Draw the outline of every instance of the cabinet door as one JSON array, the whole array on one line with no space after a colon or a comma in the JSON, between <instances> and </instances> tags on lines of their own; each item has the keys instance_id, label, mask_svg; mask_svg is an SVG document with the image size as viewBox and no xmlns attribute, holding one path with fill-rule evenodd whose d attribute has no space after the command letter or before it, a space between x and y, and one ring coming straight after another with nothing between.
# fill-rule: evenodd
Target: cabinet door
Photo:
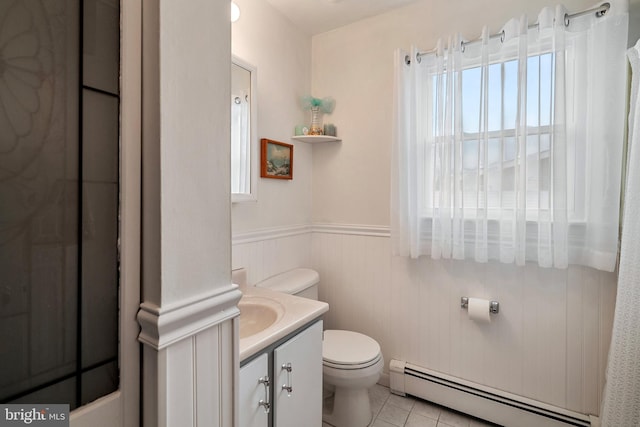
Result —
<instances>
[{"instance_id":1,"label":"cabinet door","mask_svg":"<svg viewBox=\"0 0 640 427\"><path fill-rule=\"evenodd\" d=\"M278 427L321 427L322 421L322 321L319 321L312 326L275 349L274 354L274 425Z\"/></svg>"},{"instance_id":2,"label":"cabinet door","mask_svg":"<svg viewBox=\"0 0 640 427\"><path fill-rule=\"evenodd\" d=\"M269 390L267 386L264 382L268 377L268 354L263 354L240 369L239 380L240 378L239 393L239 427L268 427L268 414L265 406L260 404L260 402L269 402Z\"/></svg>"}]
</instances>

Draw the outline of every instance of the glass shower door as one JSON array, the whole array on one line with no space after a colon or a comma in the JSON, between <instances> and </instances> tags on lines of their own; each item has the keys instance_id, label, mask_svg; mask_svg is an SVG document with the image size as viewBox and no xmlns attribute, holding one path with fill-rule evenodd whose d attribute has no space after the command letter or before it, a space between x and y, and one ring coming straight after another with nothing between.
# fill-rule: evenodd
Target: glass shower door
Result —
<instances>
[{"instance_id":1,"label":"glass shower door","mask_svg":"<svg viewBox=\"0 0 640 427\"><path fill-rule=\"evenodd\" d=\"M0 402L5 403L68 403L72 410L119 389L120 382L119 347L119 174L119 82L120 4L118 0L8 0L0 2Z\"/></svg>"}]
</instances>

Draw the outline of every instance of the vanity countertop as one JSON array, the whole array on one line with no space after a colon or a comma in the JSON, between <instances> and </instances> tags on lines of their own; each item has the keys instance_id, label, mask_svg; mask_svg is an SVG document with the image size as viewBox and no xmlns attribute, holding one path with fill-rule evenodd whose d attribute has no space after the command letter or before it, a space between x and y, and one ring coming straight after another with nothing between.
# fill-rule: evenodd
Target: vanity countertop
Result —
<instances>
[{"instance_id":1,"label":"vanity countertop","mask_svg":"<svg viewBox=\"0 0 640 427\"><path fill-rule=\"evenodd\" d=\"M329 310L329 306L327 303L278 292L263 288L248 286L242 288L243 298L246 296L246 300L250 300L253 297L265 298L277 301L284 309L281 317L274 323L265 329L253 335L248 336L239 340L240 354L240 362L253 355L299 328L316 319ZM243 299L239 301L242 303Z\"/></svg>"}]
</instances>

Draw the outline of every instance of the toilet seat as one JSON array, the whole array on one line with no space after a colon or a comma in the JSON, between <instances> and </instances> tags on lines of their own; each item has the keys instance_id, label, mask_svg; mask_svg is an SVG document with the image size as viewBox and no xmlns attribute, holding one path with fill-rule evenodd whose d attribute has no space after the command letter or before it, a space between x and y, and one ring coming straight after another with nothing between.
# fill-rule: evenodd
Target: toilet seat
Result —
<instances>
[{"instance_id":1,"label":"toilet seat","mask_svg":"<svg viewBox=\"0 0 640 427\"><path fill-rule=\"evenodd\" d=\"M323 360L323 366L340 370L359 370L364 369L377 364L380 360L383 355L379 354L378 357L365 364L352 365L348 364L339 364L333 363Z\"/></svg>"},{"instance_id":2,"label":"toilet seat","mask_svg":"<svg viewBox=\"0 0 640 427\"><path fill-rule=\"evenodd\" d=\"M335 330L324 330L323 347L323 365L334 369L351 370L363 369L376 364L382 357L379 344L374 340L367 336L353 331Z\"/></svg>"}]
</instances>

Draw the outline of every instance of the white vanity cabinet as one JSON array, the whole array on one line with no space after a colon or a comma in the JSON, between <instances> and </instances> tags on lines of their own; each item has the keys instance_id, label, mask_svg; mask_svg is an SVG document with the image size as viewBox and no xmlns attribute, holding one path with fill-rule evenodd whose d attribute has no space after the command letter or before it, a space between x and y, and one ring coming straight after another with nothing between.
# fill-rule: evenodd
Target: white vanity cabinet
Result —
<instances>
[{"instance_id":1,"label":"white vanity cabinet","mask_svg":"<svg viewBox=\"0 0 640 427\"><path fill-rule=\"evenodd\" d=\"M263 353L257 358L246 364L240 369L239 398L239 427L267 427L271 402L270 392L271 386L269 378L268 357L268 353Z\"/></svg>"},{"instance_id":2,"label":"white vanity cabinet","mask_svg":"<svg viewBox=\"0 0 640 427\"><path fill-rule=\"evenodd\" d=\"M303 425L311 427L321 427L322 421L322 322L320 321L281 345L274 350L274 414L274 426L281 427L299 427Z\"/></svg>"},{"instance_id":3,"label":"white vanity cabinet","mask_svg":"<svg viewBox=\"0 0 640 427\"><path fill-rule=\"evenodd\" d=\"M239 427L299 427L303 425L310 427L321 427L322 423L322 321L317 321L310 326L298 333L274 344L249 362L240 368L239 413ZM265 377L268 373L268 391L265 386ZM272 424L269 424L269 417L272 417Z\"/></svg>"}]
</instances>

